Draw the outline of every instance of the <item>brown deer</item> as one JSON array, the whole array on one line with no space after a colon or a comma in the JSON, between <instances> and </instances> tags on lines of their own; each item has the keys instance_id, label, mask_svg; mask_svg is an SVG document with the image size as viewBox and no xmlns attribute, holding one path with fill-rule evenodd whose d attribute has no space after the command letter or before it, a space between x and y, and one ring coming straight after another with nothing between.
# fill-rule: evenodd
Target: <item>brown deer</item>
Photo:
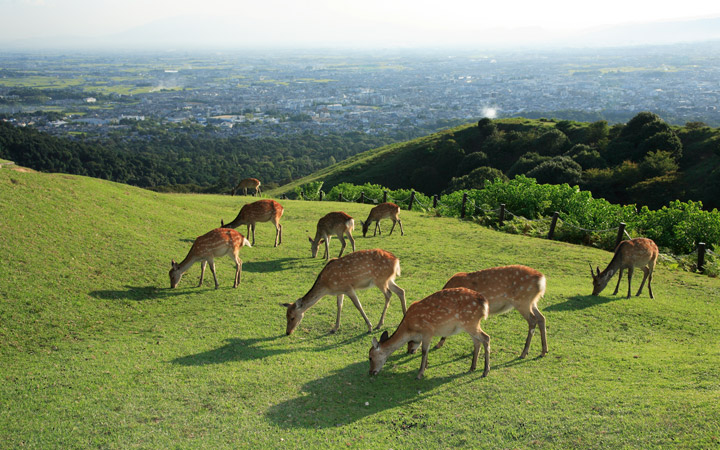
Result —
<instances>
[{"instance_id":1,"label":"brown deer","mask_svg":"<svg viewBox=\"0 0 720 450\"><path fill-rule=\"evenodd\" d=\"M219 287L215 269L214 258L227 255L234 259L236 264L236 273L233 288L237 288L240 282L242 267L242 262L238 256L240 249L244 246L252 247L246 238L235 230L223 228L217 228L197 238L194 242L189 252L183 261L179 264L172 260L172 267L169 273L171 288L175 288L178 284L183 274L196 262L201 261L201 272L198 287L202 286L206 264L209 264L215 283L215 290Z\"/></svg>"},{"instance_id":2,"label":"brown deer","mask_svg":"<svg viewBox=\"0 0 720 450\"><path fill-rule=\"evenodd\" d=\"M287 303L280 304L287 309L286 313L287 323L286 334L290 335L302 320L305 312L322 298L327 295L337 295L337 316L335 325L329 332L334 333L338 331L344 295L348 295L368 326L368 333L372 332L372 326L357 296L356 291L366 289L374 285L378 287L385 296L385 305L376 330L383 325L386 312L393 292L398 296L401 302L403 313L406 312L405 291L394 282L395 278L401 274L399 259L389 252L379 249L356 251L341 258L331 259L322 270L310 290L302 297L291 304Z\"/></svg>"},{"instance_id":3,"label":"brown deer","mask_svg":"<svg viewBox=\"0 0 720 450\"><path fill-rule=\"evenodd\" d=\"M376 224L373 236L377 235L378 231L381 235L380 220L387 218L391 219L393 223L390 233L391 235L397 222L400 225L401 235L404 235L402 223L399 217L399 213L400 209L399 206L393 203L388 202L386 203L382 203L372 208L366 221L361 221L363 237L366 237L370 224L374 221Z\"/></svg>"},{"instance_id":4,"label":"brown deer","mask_svg":"<svg viewBox=\"0 0 720 450\"><path fill-rule=\"evenodd\" d=\"M489 311L488 301L479 293L466 288L452 288L439 291L417 302L411 304L396 331L389 338L387 331L382 334L380 341L372 338L372 346L369 352L370 368L370 376L379 373L389 356L406 343L422 343L422 362L416 379L421 379L427 366L428 352L431 340L435 336L449 336L465 331L473 338L474 348L470 370L475 371L481 343L484 347L485 363L483 377L487 376L489 371L489 337L481 328L481 321L487 318Z\"/></svg>"},{"instance_id":5,"label":"brown deer","mask_svg":"<svg viewBox=\"0 0 720 450\"><path fill-rule=\"evenodd\" d=\"M236 228L241 225L247 225L248 235L252 232L252 245L255 245L255 226L257 222L272 222L276 229L275 248L282 243L282 226L279 222L282 215L285 209L277 202L270 199L265 199L246 204L241 209L238 215L232 222L225 224L221 219L221 228Z\"/></svg>"},{"instance_id":6,"label":"brown deer","mask_svg":"<svg viewBox=\"0 0 720 450\"><path fill-rule=\"evenodd\" d=\"M311 244L311 254L314 259L317 255L319 245L325 243L325 253L324 258L329 260L329 242L332 234L336 235L340 241L342 246L338 257L341 257L346 246L344 234L346 234L351 243L353 253L355 250L355 241L352 235L354 227L354 219L346 213L340 211L338 212L331 212L319 219L317 226L315 239L308 237Z\"/></svg>"},{"instance_id":7,"label":"brown deer","mask_svg":"<svg viewBox=\"0 0 720 450\"><path fill-rule=\"evenodd\" d=\"M519 358L527 357L536 326L539 325L542 344L542 351L541 356L545 356L548 352L546 336L546 323L545 318L537 307L538 300L543 297L546 289L546 279L544 275L536 270L526 266L518 265L512 265L487 269L469 273L458 273L451 277L443 289L463 287L479 292L484 296L489 305L489 316L505 313L513 309L517 310L528 322L529 328L525 346ZM434 348L441 348L445 341L444 336ZM413 353L417 350L417 345L408 347L408 352Z\"/></svg>"},{"instance_id":8,"label":"brown deer","mask_svg":"<svg viewBox=\"0 0 720 450\"><path fill-rule=\"evenodd\" d=\"M642 269L644 273L644 277L636 296L640 295L647 279L647 282L650 299L654 299L651 284L655 267L659 253L657 245L651 239L643 238L637 238L623 241L616 247L614 255L608 266L601 273L598 266L596 269L598 273L593 273L592 266L590 266L591 274L593 282L593 296L599 295L606 286L614 274L619 271L617 284L613 295L617 295L622 275L623 269L627 269L628 273L628 291L627 298L631 297L631 281L634 269L638 267Z\"/></svg>"},{"instance_id":9,"label":"brown deer","mask_svg":"<svg viewBox=\"0 0 720 450\"><path fill-rule=\"evenodd\" d=\"M254 189L253 197L261 193L260 187L261 181L255 178L247 178L241 180L235 188L233 189L232 193L233 197L239 189L243 189L243 195L247 195L247 189Z\"/></svg>"}]
</instances>

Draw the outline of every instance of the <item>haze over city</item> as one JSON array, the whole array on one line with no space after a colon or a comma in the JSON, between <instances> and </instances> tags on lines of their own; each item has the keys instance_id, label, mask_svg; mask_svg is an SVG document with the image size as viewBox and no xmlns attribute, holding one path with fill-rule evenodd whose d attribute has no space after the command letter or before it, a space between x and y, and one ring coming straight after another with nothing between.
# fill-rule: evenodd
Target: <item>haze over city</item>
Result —
<instances>
[{"instance_id":1,"label":"haze over city","mask_svg":"<svg viewBox=\"0 0 720 450\"><path fill-rule=\"evenodd\" d=\"M720 38L720 27L716 26L720 13L720 3L702 0L629 2L614 0L590 6L585 3L567 0L543 2L486 2L451 0L440 3L431 1L392 1L370 0L363 2L316 0L293 2L274 0L260 2L213 0L200 3L188 0L130 0L123 2L104 0L1 0L0 45L7 49L78 48L209 48L318 47L386 48L545 45L625 45L679 42Z\"/></svg>"}]
</instances>

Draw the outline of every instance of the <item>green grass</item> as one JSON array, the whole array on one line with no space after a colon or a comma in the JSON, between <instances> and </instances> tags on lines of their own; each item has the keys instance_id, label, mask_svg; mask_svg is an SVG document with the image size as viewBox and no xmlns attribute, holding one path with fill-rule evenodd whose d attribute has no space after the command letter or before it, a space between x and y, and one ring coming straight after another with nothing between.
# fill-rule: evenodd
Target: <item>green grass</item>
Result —
<instances>
[{"instance_id":1,"label":"green grass","mask_svg":"<svg viewBox=\"0 0 720 450\"><path fill-rule=\"evenodd\" d=\"M367 356L371 340L357 311L347 299L339 334L328 335L335 316L335 299L328 297L309 310L295 334L285 337L284 309L277 305L305 294L324 262L311 259L307 239L320 215L339 208L363 220L369 205L284 201L284 244L273 249L274 230L270 224L258 224L255 248L242 248L243 276L239 289L231 289L234 268L228 257L217 261L220 289L214 290L209 272L202 288L195 287L200 268L194 265L174 291L169 288L170 259L182 260L195 237L234 217L246 198L225 196L159 194L131 187L82 177L0 170L0 381L0 448L382 448L405 449L432 448L716 448L720 443L720 346L719 280L659 267L654 282L656 298L589 297L588 262L603 266L611 259L608 252L539 239L497 233L467 222L402 211L406 234L363 239L356 231L358 249L383 247L401 258L402 275L397 281L412 302L436 291L454 272L514 263L528 264L547 274L548 290L540 306L548 321L549 355L539 359L539 336L535 337L528 360L517 360L526 334L526 322L515 312L489 319L483 327L491 337L491 372L486 379L468 371L472 346L467 335L452 336L443 349L431 352L425 379L417 381L420 355L393 354L378 377L369 378ZM373 324L382 310L382 295L374 288L358 294ZM392 332L402 316L394 296L384 328ZM337 255L338 241L333 240L330 251Z\"/></svg>"}]
</instances>

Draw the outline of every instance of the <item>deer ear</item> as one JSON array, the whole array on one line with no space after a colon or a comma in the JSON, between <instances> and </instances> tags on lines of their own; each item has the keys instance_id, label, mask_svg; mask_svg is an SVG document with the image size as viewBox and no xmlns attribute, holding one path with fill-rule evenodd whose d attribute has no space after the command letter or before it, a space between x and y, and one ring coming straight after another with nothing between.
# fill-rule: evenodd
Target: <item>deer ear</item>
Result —
<instances>
[{"instance_id":1,"label":"deer ear","mask_svg":"<svg viewBox=\"0 0 720 450\"><path fill-rule=\"evenodd\" d=\"M591 277L594 278L595 278L595 275L591 264L589 262L590 267Z\"/></svg>"},{"instance_id":2,"label":"deer ear","mask_svg":"<svg viewBox=\"0 0 720 450\"><path fill-rule=\"evenodd\" d=\"M596 267L597 274L598 278L600 276L600 272L599 267Z\"/></svg>"},{"instance_id":3,"label":"deer ear","mask_svg":"<svg viewBox=\"0 0 720 450\"><path fill-rule=\"evenodd\" d=\"M314 245L314 243L313 239L309 236L308 235L308 239L312 245L313 243Z\"/></svg>"},{"instance_id":4,"label":"deer ear","mask_svg":"<svg viewBox=\"0 0 720 450\"><path fill-rule=\"evenodd\" d=\"M279 305L283 307L288 308L292 305L288 303L279 303Z\"/></svg>"},{"instance_id":5,"label":"deer ear","mask_svg":"<svg viewBox=\"0 0 720 450\"><path fill-rule=\"evenodd\" d=\"M388 332L386 331L385 330L381 336L380 341L381 343L387 341L389 338Z\"/></svg>"},{"instance_id":6,"label":"deer ear","mask_svg":"<svg viewBox=\"0 0 720 450\"><path fill-rule=\"evenodd\" d=\"M221 220L221 228L224 228L224 223L222 219Z\"/></svg>"},{"instance_id":7,"label":"deer ear","mask_svg":"<svg viewBox=\"0 0 720 450\"><path fill-rule=\"evenodd\" d=\"M178 265L174 260L175 259L171 260L171 267L175 269L179 266Z\"/></svg>"},{"instance_id":8,"label":"deer ear","mask_svg":"<svg viewBox=\"0 0 720 450\"><path fill-rule=\"evenodd\" d=\"M372 345L374 349L378 349L379 348L379 344L376 338L374 336L372 339Z\"/></svg>"}]
</instances>

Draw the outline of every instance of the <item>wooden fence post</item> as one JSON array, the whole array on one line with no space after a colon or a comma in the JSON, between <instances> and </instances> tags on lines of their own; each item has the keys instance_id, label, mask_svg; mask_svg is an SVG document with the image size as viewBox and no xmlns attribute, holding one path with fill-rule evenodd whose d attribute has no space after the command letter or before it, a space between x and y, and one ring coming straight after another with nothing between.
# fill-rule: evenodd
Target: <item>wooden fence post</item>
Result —
<instances>
[{"instance_id":1,"label":"wooden fence post","mask_svg":"<svg viewBox=\"0 0 720 450\"><path fill-rule=\"evenodd\" d=\"M706 244L702 242L701 242L699 243L698 244L698 259L697 268L698 272L703 272L704 268L705 257L706 249Z\"/></svg>"},{"instance_id":2,"label":"wooden fence post","mask_svg":"<svg viewBox=\"0 0 720 450\"><path fill-rule=\"evenodd\" d=\"M507 206L503 203L504 204L500 204L499 221L499 226L503 226L503 222L505 217L505 206Z\"/></svg>"},{"instance_id":3,"label":"wooden fence post","mask_svg":"<svg viewBox=\"0 0 720 450\"><path fill-rule=\"evenodd\" d=\"M387 195L388 195L387 191L384 191L383 194L383 203L386 203L387 201Z\"/></svg>"},{"instance_id":4,"label":"wooden fence post","mask_svg":"<svg viewBox=\"0 0 720 450\"><path fill-rule=\"evenodd\" d=\"M554 212L551 223L550 228L548 235L548 239L551 240L553 239L554 233L559 215L559 213L558 212Z\"/></svg>"},{"instance_id":5,"label":"wooden fence post","mask_svg":"<svg viewBox=\"0 0 720 450\"><path fill-rule=\"evenodd\" d=\"M323 201L324 195L324 191L321 190L319 193L319 201Z\"/></svg>"},{"instance_id":6,"label":"wooden fence post","mask_svg":"<svg viewBox=\"0 0 720 450\"><path fill-rule=\"evenodd\" d=\"M365 191L361 191L360 197L360 201L359 202L363 204L365 203L364 192Z\"/></svg>"},{"instance_id":7,"label":"wooden fence post","mask_svg":"<svg viewBox=\"0 0 720 450\"><path fill-rule=\"evenodd\" d=\"M409 202L409 206L408 210L412 210L413 205L415 198L415 191L411 191L410 199Z\"/></svg>"},{"instance_id":8,"label":"wooden fence post","mask_svg":"<svg viewBox=\"0 0 720 450\"><path fill-rule=\"evenodd\" d=\"M433 201L433 208L437 208L438 197L437 193L435 196L434 194Z\"/></svg>"},{"instance_id":9,"label":"wooden fence post","mask_svg":"<svg viewBox=\"0 0 720 450\"><path fill-rule=\"evenodd\" d=\"M463 196L461 208L461 219L465 217L466 204L467 200L467 193L463 193Z\"/></svg>"},{"instance_id":10,"label":"wooden fence post","mask_svg":"<svg viewBox=\"0 0 720 450\"><path fill-rule=\"evenodd\" d=\"M343 201L343 197L342 192L340 192L338 197L338 201L342 202Z\"/></svg>"},{"instance_id":11,"label":"wooden fence post","mask_svg":"<svg viewBox=\"0 0 720 450\"><path fill-rule=\"evenodd\" d=\"M616 239L615 247L616 249L619 244L622 240L623 240L626 226L626 224L622 222L619 224L618 233Z\"/></svg>"}]
</instances>

